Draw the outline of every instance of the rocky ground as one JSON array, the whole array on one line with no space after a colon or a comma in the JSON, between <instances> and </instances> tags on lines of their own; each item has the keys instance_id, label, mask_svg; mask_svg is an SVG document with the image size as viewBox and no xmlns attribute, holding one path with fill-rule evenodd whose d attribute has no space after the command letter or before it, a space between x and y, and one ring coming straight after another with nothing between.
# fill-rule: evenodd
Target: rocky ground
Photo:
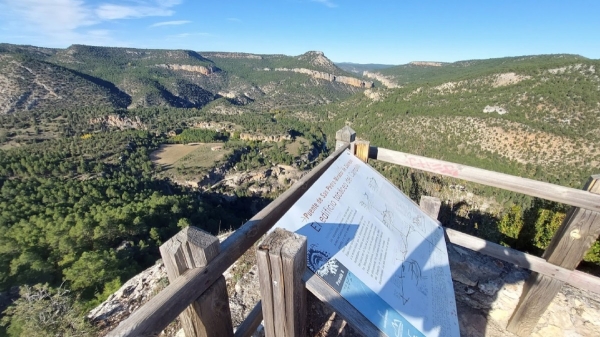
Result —
<instances>
[{"instance_id":1,"label":"rocky ground","mask_svg":"<svg viewBox=\"0 0 600 337\"><path fill-rule=\"evenodd\" d=\"M485 337L515 336L504 329L520 297L524 282L529 275L529 271L521 269L502 261L450 244L448 249L456 299L461 336L470 337L487 336ZM556 297L534 330L532 337L577 336L600 336L600 295L590 293L565 285ZM89 317L101 328L104 335L168 284L165 267L159 263L133 278L101 305L90 312ZM227 281L230 298L230 307L234 326L238 326L253 308L260 298L258 284L258 273L252 248L230 268L224 274ZM312 337L353 336L358 333L326 305L309 294L308 303L307 335ZM166 336L184 336L177 322L173 322L161 335Z\"/></svg>"}]
</instances>

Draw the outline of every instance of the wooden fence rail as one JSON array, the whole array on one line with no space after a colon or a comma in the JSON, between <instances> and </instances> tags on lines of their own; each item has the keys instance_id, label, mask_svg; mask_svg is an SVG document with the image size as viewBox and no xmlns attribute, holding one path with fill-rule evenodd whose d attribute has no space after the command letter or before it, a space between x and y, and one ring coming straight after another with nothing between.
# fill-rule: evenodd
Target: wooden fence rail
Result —
<instances>
[{"instance_id":1,"label":"wooden fence rail","mask_svg":"<svg viewBox=\"0 0 600 337\"><path fill-rule=\"evenodd\" d=\"M338 137L335 152L220 244L221 252L214 251L214 240L209 237L200 240L196 237L192 238L192 245L198 248L182 245L182 237L176 237L162 247L160 252L172 257L163 256L172 283L107 335L110 336L149 336L158 334L191 304L196 303L186 311L199 319L186 329L193 337L213 334L225 329L222 335L231 335L230 315L225 314L216 326L206 330L206 321L211 319L211 315L203 316L201 308L210 308L215 303L228 297L221 290L214 300L206 300L209 289L219 288L215 282L222 279L222 274L231 265L274 225L347 148L365 162L370 158L525 194L573 206L543 257L537 257L446 228L446 239L450 242L534 271L532 277L528 282L517 308L507 328L521 336L527 336L562 284L568 283L578 288L600 293L600 279L574 270L586 251L597 238L600 231L600 177L593 176L584 191L509 175L371 146L366 141L355 141L356 134L349 126L337 132ZM294 336L302 334L299 322L288 316L295 311L287 308L276 314L286 319L277 323L275 310L283 310L286 301L272 287L273 278L261 283L261 293L270 282L271 299L264 308L260 301L233 335L239 337L250 336L260 323L264 312L270 313L268 335L282 335L275 331L285 331L285 335ZM298 268L295 278L287 279L295 290L303 284L320 300L328 303L358 331L367 336L384 336L379 331L321 279L308 271L304 272L302 284L298 282L301 272ZM435 219L441 202L435 198L426 198L420 202L424 211ZM302 262L301 254L297 250L292 260ZM274 297L285 303L274 304ZM293 298L300 298L300 292L294 293ZM190 233L177 235L189 238ZM263 265L270 266L269 262L263 259ZM272 324L280 324L278 329ZM263 299L270 296L263 294ZM535 310L528 310L532 305Z\"/></svg>"},{"instance_id":2,"label":"wooden fence rail","mask_svg":"<svg viewBox=\"0 0 600 337\"><path fill-rule=\"evenodd\" d=\"M600 195L583 190L572 188L496 172L429 158L371 146L369 153L369 158L425 171L446 176L482 184L528 195L594 211L600 211Z\"/></svg>"},{"instance_id":3,"label":"wooden fence rail","mask_svg":"<svg viewBox=\"0 0 600 337\"><path fill-rule=\"evenodd\" d=\"M472 237L466 238L465 234L447 230L448 236L453 236L456 242L466 247L475 243L485 247L478 250L504 260L508 260L533 271L531 277L527 280L519 302L507 326L507 330L522 337L531 335L537 323L565 282L587 290L598 292L600 285L597 278L573 271L581 261L587 251L598 238L600 231L600 175L592 176L582 190L552 184L462 165L458 164L375 147L369 147L369 158L482 184L570 205L572 207L541 258L536 257Z\"/></svg>"},{"instance_id":4,"label":"wooden fence rail","mask_svg":"<svg viewBox=\"0 0 600 337\"><path fill-rule=\"evenodd\" d=\"M348 146L342 146L296 183L221 243L221 252L203 268L196 268L188 270L182 274L166 288L155 296L141 308L131 314L129 318L119 324L108 336L149 336L158 334L187 307L210 287L226 270L232 264L279 220L304 193L327 169Z\"/></svg>"}]
</instances>

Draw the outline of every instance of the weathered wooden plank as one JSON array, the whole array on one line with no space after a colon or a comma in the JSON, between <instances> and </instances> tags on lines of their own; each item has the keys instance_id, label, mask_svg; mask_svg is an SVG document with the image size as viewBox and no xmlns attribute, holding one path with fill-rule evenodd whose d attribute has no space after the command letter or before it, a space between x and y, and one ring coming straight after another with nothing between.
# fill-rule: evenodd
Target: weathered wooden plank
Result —
<instances>
[{"instance_id":1,"label":"weathered wooden plank","mask_svg":"<svg viewBox=\"0 0 600 337\"><path fill-rule=\"evenodd\" d=\"M540 273L562 281L580 289L594 292L600 294L600 278L581 272L564 268L548 262L542 258L527 254L523 252L496 244L474 236L470 235L448 228L444 228L448 242L501 260L512 264L516 266ZM439 198L427 196L422 196L420 200L420 208L426 213L435 219L438 215L441 203Z\"/></svg>"},{"instance_id":2,"label":"weathered wooden plank","mask_svg":"<svg viewBox=\"0 0 600 337\"><path fill-rule=\"evenodd\" d=\"M259 271L259 277L265 332L266 337L299 337L305 335L306 313L306 294L302 276L306 267L306 238L297 234L277 227L273 232L269 234L257 248L257 259Z\"/></svg>"},{"instance_id":3,"label":"weathered wooden plank","mask_svg":"<svg viewBox=\"0 0 600 337\"><path fill-rule=\"evenodd\" d=\"M364 336L377 336L386 337L386 335L382 332L339 294L339 293L332 288L322 279L307 269L304 274L303 279L306 283L306 288L319 300L328 305L358 332Z\"/></svg>"},{"instance_id":4,"label":"weathered wooden plank","mask_svg":"<svg viewBox=\"0 0 600 337\"><path fill-rule=\"evenodd\" d=\"M507 325L506 330L522 337L528 336L532 333L540 318L561 288L564 282L542 274L537 273L533 273L526 281L518 304L513 313Z\"/></svg>"},{"instance_id":5,"label":"weathered wooden plank","mask_svg":"<svg viewBox=\"0 0 600 337\"><path fill-rule=\"evenodd\" d=\"M421 196L419 206L421 210L434 219L438 219L439 212L441 207L441 201L440 199L436 197L426 196Z\"/></svg>"},{"instance_id":6,"label":"weathered wooden plank","mask_svg":"<svg viewBox=\"0 0 600 337\"><path fill-rule=\"evenodd\" d=\"M268 250L257 249L256 254L257 264L259 272L258 275L260 288L262 308L263 324L265 332L265 336L268 337L275 336L275 314L274 310L275 308L273 294L273 283L271 277L272 272L271 269L271 263Z\"/></svg>"},{"instance_id":7,"label":"weathered wooden plank","mask_svg":"<svg viewBox=\"0 0 600 337\"><path fill-rule=\"evenodd\" d=\"M582 272L569 270L555 265L548 262L542 258L527 254L517 250L499 245L449 228L444 228L448 241L456 245L464 247L515 265L519 267L531 270L567 283L577 288L594 292L600 294L600 278Z\"/></svg>"},{"instance_id":8,"label":"weathered wooden plank","mask_svg":"<svg viewBox=\"0 0 600 337\"><path fill-rule=\"evenodd\" d=\"M331 165L344 151L350 145L346 144L338 149L284 193L258 213L230 236L221 245L221 252L206 267L192 269L185 272L171 284L134 313L126 320L120 323L108 336L140 336L157 334L162 330L173 320L195 299L220 277L225 270L234 262L278 221L304 193Z\"/></svg>"},{"instance_id":9,"label":"weathered wooden plank","mask_svg":"<svg viewBox=\"0 0 600 337\"><path fill-rule=\"evenodd\" d=\"M428 158L382 148L377 148L371 147L371 154L370 158L399 165L456 178L517 192L590 210L596 211L600 211L600 195L581 190L552 184L506 174L476 168L445 161Z\"/></svg>"},{"instance_id":10,"label":"weathered wooden plank","mask_svg":"<svg viewBox=\"0 0 600 337\"><path fill-rule=\"evenodd\" d=\"M568 270L573 270L580 262L589 248L597 239L600 232L600 214L595 211L572 207L560 226L542 257L550 263L557 265ZM537 323L564 283L564 281L534 272L527 281L519 302L507 326L507 330L521 336L530 336ZM584 188L593 195L600 195L600 174L590 178Z\"/></svg>"},{"instance_id":11,"label":"weathered wooden plank","mask_svg":"<svg viewBox=\"0 0 600 337\"><path fill-rule=\"evenodd\" d=\"M284 277L285 300L286 324L286 332L285 336L293 336L300 337L306 335L307 300L305 283L302 279L304 272L307 267L307 238L294 233L293 236L285 241L281 250L282 270Z\"/></svg>"},{"instance_id":12,"label":"weathered wooden plank","mask_svg":"<svg viewBox=\"0 0 600 337\"><path fill-rule=\"evenodd\" d=\"M555 234L551 242L545 251L542 257L551 263L570 269L576 268L587 251L597 239L600 234L600 213L579 208L571 208L560 227ZM584 189L595 195L600 196L600 175L593 175L588 181L584 187Z\"/></svg>"},{"instance_id":13,"label":"weathered wooden plank","mask_svg":"<svg viewBox=\"0 0 600 337\"><path fill-rule=\"evenodd\" d=\"M194 337L217 336L233 336L233 329L225 280L222 276L203 294L199 297L179 316L186 336ZM195 227L188 227L183 229L160 247L161 254L170 282L175 281L185 270L203 267L219 253L220 248L219 239Z\"/></svg>"},{"instance_id":14,"label":"weathered wooden plank","mask_svg":"<svg viewBox=\"0 0 600 337\"><path fill-rule=\"evenodd\" d=\"M263 319L262 312L262 302L258 301L254 308L252 310L247 316L244 321L240 324L234 334L234 337L248 337L252 336L257 329Z\"/></svg>"}]
</instances>

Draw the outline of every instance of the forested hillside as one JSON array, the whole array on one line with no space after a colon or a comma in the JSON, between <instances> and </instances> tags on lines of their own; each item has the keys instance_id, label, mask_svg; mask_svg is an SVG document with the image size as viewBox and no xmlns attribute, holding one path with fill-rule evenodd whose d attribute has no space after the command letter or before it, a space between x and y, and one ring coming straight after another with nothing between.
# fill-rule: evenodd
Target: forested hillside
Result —
<instances>
[{"instance_id":1,"label":"forested hillside","mask_svg":"<svg viewBox=\"0 0 600 337\"><path fill-rule=\"evenodd\" d=\"M390 89L375 83L374 89L360 74L343 71L318 51L296 56L97 47L75 45L63 50L1 44L0 49L0 233L0 292L12 287L47 283L50 289L69 289L78 313L100 301L131 276L158 259L158 246L182 227L192 224L213 232L237 227L293 182L292 178L313 167L333 147L335 131L348 124L374 145L579 188L589 175L597 173L600 165L600 61L573 55L552 55L465 61L453 63L419 62L384 69L378 65L349 68L373 71L401 87ZM565 207L512 193L378 163L371 163L415 200L423 194L440 196L444 202L442 213L443 224L535 254L544 249L564 215ZM18 310L2 319L10 334L17 336L25 329L27 320ZM187 151L163 166L151 158L168 145ZM588 270L598 269L600 247L597 243L586 258Z\"/></svg>"}]
</instances>

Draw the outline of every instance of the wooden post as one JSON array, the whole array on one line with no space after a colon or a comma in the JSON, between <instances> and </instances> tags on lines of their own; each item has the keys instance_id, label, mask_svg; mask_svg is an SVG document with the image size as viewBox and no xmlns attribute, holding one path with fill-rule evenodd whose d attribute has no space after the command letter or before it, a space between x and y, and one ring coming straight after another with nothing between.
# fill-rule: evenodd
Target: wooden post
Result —
<instances>
[{"instance_id":1,"label":"wooden post","mask_svg":"<svg viewBox=\"0 0 600 337\"><path fill-rule=\"evenodd\" d=\"M189 270L152 298L140 308L134 312L107 335L109 337L149 336L157 335L186 308L196 298L203 294L226 270L230 266L275 224L323 174L346 149L348 145L338 149L292 186L254 216L221 243L221 251L206 267Z\"/></svg>"},{"instance_id":2,"label":"wooden post","mask_svg":"<svg viewBox=\"0 0 600 337\"><path fill-rule=\"evenodd\" d=\"M179 316L186 336L191 337L218 336L233 336L233 329L225 280L222 276L216 281ZM171 284L182 274L189 269L205 267L220 252L220 244L217 238L195 227L186 227L160 247L160 251Z\"/></svg>"},{"instance_id":3,"label":"wooden post","mask_svg":"<svg viewBox=\"0 0 600 337\"><path fill-rule=\"evenodd\" d=\"M356 136L356 132L351 128L348 126L344 126L344 127L336 132L336 150L345 145L346 144L352 144L355 140ZM351 153L354 153L353 148L351 148Z\"/></svg>"},{"instance_id":4,"label":"wooden post","mask_svg":"<svg viewBox=\"0 0 600 337\"><path fill-rule=\"evenodd\" d=\"M440 199L436 197L426 196L421 196L420 203L419 202L420 209L434 219L438 219L439 212L441 207L441 201Z\"/></svg>"},{"instance_id":5,"label":"wooden post","mask_svg":"<svg viewBox=\"0 0 600 337\"><path fill-rule=\"evenodd\" d=\"M370 145L369 141L360 140L355 142L355 156L361 160L366 163L368 162L369 153Z\"/></svg>"},{"instance_id":6,"label":"wooden post","mask_svg":"<svg viewBox=\"0 0 600 337\"><path fill-rule=\"evenodd\" d=\"M307 311L306 304L306 288L302 279L306 266L307 249L306 244L306 238L280 228L277 228L269 234L257 248L257 263L259 270L259 277L265 333L266 337L300 337L305 335L305 325Z\"/></svg>"},{"instance_id":7,"label":"wooden post","mask_svg":"<svg viewBox=\"0 0 600 337\"><path fill-rule=\"evenodd\" d=\"M553 264L573 271L581 261L587 251L597 239L600 233L600 213L575 207L572 206L542 257ZM526 282L519 302L507 326L507 330L522 337L530 335L541 317L564 283L551 277L534 272ZM600 175L594 175L588 181L584 189L592 193L600 194Z\"/></svg>"}]
</instances>

